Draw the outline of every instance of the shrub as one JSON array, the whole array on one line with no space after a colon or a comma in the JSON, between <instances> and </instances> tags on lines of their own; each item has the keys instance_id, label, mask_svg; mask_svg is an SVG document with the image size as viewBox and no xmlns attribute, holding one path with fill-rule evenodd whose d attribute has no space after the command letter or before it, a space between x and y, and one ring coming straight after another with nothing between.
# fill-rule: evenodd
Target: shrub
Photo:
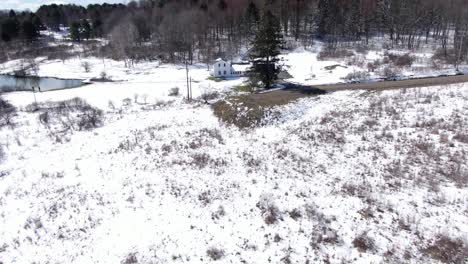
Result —
<instances>
[{"instance_id":1,"label":"shrub","mask_svg":"<svg viewBox=\"0 0 468 264\"><path fill-rule=\"evenodd\" d=\"M116 107L113 101L111 100L109 100L108 103L108 108L112 110L115 110L116 108Z\"/></svg>"},{"instance_id":2,"label":"shrub","mask_svg":"<svg viewBox=\"0 0 468 264\"><path fill-rule=\"evenodd\" d=\"M385 55L384 59L384 63L388 63L392 62L395 65L401 67L410 67L413 63L415 59L416 58L412 57L409 53L403 54L405 55L400 55L392 53L387 52L383 55Z\"/></svg>"},{"instance_id":3,"label":"shrub","mask_svg":"<svg viewBox=\"0 0 468 264\"><path fill-rule=\"evenodd\" d=\"M329 224L321 222L322 223L318 222L313 228L314 232L312 233L311 244L314 248L318 248L321 245L327 244L334 245L339 244L341 241L336 230L330 228Z\"/></svg>"},{"instance_id":4,"label":"shrub","mask_svg":"<svg viewBox=\"0 0 468 264\"><path fill-rule=\"evenodd\" d=\"M298 219L302 218L302 213L300 209L297 208L293 209L293 210L289 212L289 216L293 219L297 221Z\"/></svg>"},{"instance_id":5,"label":"shrub","mask_svg":"<svg viewBox=\"0 0 468 264\"><path fill-rule=\"evenodd\" d=\"M28 59L26 62L27 67L29 71L29 74L32 75L37 76L39 72L39 66L35 59Z\"/></svg>"},{"instance_id":6,"label":"shrub","mask_svg":"<svg viewBox=\"0 0 468 264\"><path fill-rule=\"evenodd\" d=\"M178 96L179 94L179 87L174 87L169 90L169 94L167 95L172 96Z\"/></svg>"},{"instance_id":7,"label":"shrub","mask_svg":"<svg viewBox=\"0 0 468 264\"><path fill-rule=\"evenodd\" d=\"M14 116L15 116L17 111L16 107L12 105L12 104L0 97L0 128L7 125L12 125L12 120Z\"/></svg>"},{"instance_id":8,"label":"shrub","mask_svg":"<svg viewBox=\"0 0 468 264\"><path fill-rule=\"evenodd\" d=\"M360 81L367 80L370 78L370 74L368 72L364 71L358 71L356 72L352 72L347 75L348 76L343 77L344 80L351 81Z\"/></svg>"},{"instance_id":9,"label":"shrub","mask_svg":"<svg viewBox=\"0 0 468 264\"><path fill-rule=\"evenodd\" d=\"M440 48L435 51L432 57L432 60L435 62L440 62L440 63L453 65L456 64L457 60L456 51L453 49L448 49L446 50L442 48Z\"/></svg>"},{"instance_id":10,"label":"shrub","mask_svg":"<svg viewBox=\"0 0 468 264\"><path fill-rule=\"evenodd\" d=\"M104 71L103 70L100 74L100 79L103 80L109 80L106 72Z\"/></svg>"},{"instance_id":11,"label":"shrub","mask_svg":"<svg viewBox=\"0 0 468 264\"><path fill-rule=\"evenodd\" d=\"M192 160L192 165L193 165L201 169L204 168L209 165L209 164L212 160L210 155L206 153L196 153L192 155L191 154Z\"/></svg>"},{"instance_id":12,"label":"shrub","mask_svg":"<svg viewBox=\"0 0 468 264\"><path fill-rule=\"evenodd\" d=\"M32 106L33 105L28 105L25 109L36 109L43 112L39 114L39 120L41 124L48 127L50 132L53 133L58 132L63 133L70 130L89 130L102 126L104 117L103 111L90 105L84 100L80 98L73 98L73 99L55 102L51 102L43 103Z\"/></svg>"},{"instance_id":13,"label":"shrub","mask_svg":"<svg viewBox=\"0 0 468 264\"><path fill-rule=\"evenodd\" d=\"M207 87L202 89L201 99L204 100L205 103L208 103L209 100L213 100L219 97L219 92L213 89L209 86Z\"/></svg>"},{"instance_id":14,"label":"shrub","mask_svg":"<svg viewBox=\"0 0 468 264\"><path fill-rule=\"evenodd\" d=\"M331 46L333 45L328 45L320 52L319 53L317 57L318 60L325 60L335 58L344 58L353 56L354 54L353 52L345 49L342 49Z\"/></svg>"},{"instance_id":15,"label":"shrub","mask_svg":"<svg viewBox=\"0 0 468 264\"><path fill-rule=\"evenodd\" d=\"M144 104L147 104L147 102L149 95L148 94L144 94L140 97L142 97Z\"/></svg>"},{"instance_id":16,"label":"shrub","mask_svg":"<svg viewBox=\"0 0 468 264\"><path fill-rule=\"evenodd\" d=\"M373 239L368 236L366 232L364 232L357 236L353 241L353 246L357 248L359 250L357 251L363 252L374 251L375 247L375 244Z\"/></svg>"},{"instance_id":17,"label":"shrub","mask_svg":"<svg viewBox=\"0 0 468 264\"><path fill-rule=\"evenodd\" d=\"M103 121L103 114L102 110L96 108L90 107L86 107L82 112L77 120L78 130L90 130L101 126Z\"/></svg>"},{"instance_id":18,"label":"shrub","mask_svg":"<svg viewBox=\"0 0 468 264\"><path fill-rule=\"evenodd\" d=\"M3 145L0 145L0 163L2 163L6 156L6 154L3 148L4 148Z\"/></svg>"},{"instance_id":19,"label":"shrub","mask_svg":"<svg viewBox=\"0 0 468 264\"><path fill-rule=\"evenodd\" d=\"M442 262L443 263L463 263L468 257L468 246L464 244L464 242L460 239L452 239L444 235L439 235L433 243L422 251L434 259Z\"/></svg>"},{"instance_id":20,"label":"shrub","mask_svg":"<svg viewBox=\"0 0 468 264\"><path fill-rule=\"evenodd\" d=\"M220 249L213 247L207 250L207 254L211 259L215 261L219 260L224 257L225 253L223 249Z\"/></svg>"},{"instance_id":21,"label":"shrub","mask_svg":"<svg viewBox=\"0 0 468 264\"><path fill-rule=\"evenodd\" d=\"M198 195L198 200L204 205L202 206L206 206L212 202L211 192L208 190L209 191L205 191Z\"/></svg>"},{"instance_id":22,"label":"shrub","mask_svg":"<svg viewBox=\"0 0 468 264\"><path fill-rule=\"evenodd\" d=\"M453 139L454 139L460 142L468 144L468 134L462 132L458 132L454 135Z\"/></svg>"},{"instance_id":23,"label":"shrub","mask_svg":"<svg viewBox=\"0 0 468 264\"><path fill-rule=\"evenodd\" d=\"M280 212L277 206L273 204L270 204L266 209L265 213L264 214L264 220L267 225L271 225L276 223L279 221L280 217Z\"/></svg>"},{"instance_id":24,"label":"shrub","mask_svg":"<svg viewBox=\"0 0 468 264\"><path fill-rule=\"evenodd\" d=\"M257 73L253 71L249 71L247 74L248 80L247 78L247 82L245 86L245 90L251 93L252 93L258 88L262 85L261 79L258 73Z\"/></svg>"},{"instance_id":25,"label":"shrub","mask_svg":"<svg viewBox=\"0 0 468 264\"><path fill-rule=\"evenodd\" d=\"M122 100L122 104L125 106L130 106L132 105L132 101L131 98L125 98Z\"/></svg>"},{"instance_id":26,"label":"shrub","mask_svg":"<svg viewBox=\"0 0 468 264\"><path fill-rule=\"evenodd\" d=\"M382 64L380 60L376 60L372 62L369 62L367 65L368 71L373 72L379 68L381 64Z\"/></svg>"},{"instance_id":27,"label":"shrub","mask_svg":"<svg viewBox=\"0 0 468 264\"><path fill-rule=\"evenodd\" d=\"M366 55L369 51L369 46L365 45L360 45L356 47L356 52L359 53Z\"/></svg>"},{"instance_id":28,"label":"shrub","mask_svg":"<svg viewBox=\"0 0 468 264\"><path fill-rule=\"evenodd\" d=\"M267 225L271 225L276 223L280 220L281 216L279 208L276 205L268 196L264 195L260 196L260 200L256 205L260 210L265 222Z\"/></svg>"},{"instance_id":29,"label":"shrub","mask_svg":"<svg viewBox=\"0 0 468 264\"><path fill-rule=\"evenodd\" d=\"M13 72L14 75L19 77L23 77L29 75L37 75L39 70L39 66L34 59L21 59L20 62L18 69Z\"/></svg>"},{"instance_id":30,"label":"shrub","mask_svg":"<svg viewBox=\"0 0 468 264\"><path fill-rule=\"evenodd\" d=\"M224 208L221 204L216 211L212 213L212 215L211 216L213 220L218 220L222 218L222 217L226 215L226 213Z\"/></svg>"},{"instance_id":31,"label":"shrub","mask_svg":"<svg viewBox=\"0 0 468 264\"><path fill-rule=\"evenodd\" d=\"M138 262L138 260L135 253L131 253L126 256L126 257L122 262L122 264L137 264Z\"/></svg>"},{"instance_id":32,"label":"shrub","mask_svg":"<svg viewBox=\"0 0 468 264\"><path fill-rule=\"evenodd\" d=\"M382 74L386 79L395 79L399 76L400 72L396 69L390 66L388 66L383 69Z\"/></svg>"},{"instance_id":33,"label":"shrub","mask_svg":"<svg viewBox=\"0 0 468 264\"><path fill-rule=\"evenodd\" d=\"M25 111L30 113L38 111L41 106L40 104L39 106L39 104L35 102L30 104L25 107ZM42 106L44 105L43 103Z\"/></svg>"},{"instance_id":34,"label":"shrub","mask_svg":"<svg viewBox=\"0 0 468 264\"><path fill-rule=\"evenodd\" d=\"M284 239L278 234L275 234L273 241L276 243L280 242L280 241Z\"/></svg>"},{"instance_id":35,"label":"shrub","mask_svg":"<svg viewBox=\"0 0 468 264\"><path fill-rule=\"evenodd\" d=\"M413 64L414 60L414 57L410 56L410 54L408 53L401 56L398 56L394 62L396 66L405 67L409 67Z\"/></svg>"},{"instance_id":36,"label":"shrub","mask_svg":"<svg viewBox=\"0 0 468 264\"><path fill-rule=\"evenodd\" d=\"M82 66L86 73L89 73L91 69L91 66L89 62L85 61L86 62L82 62L81 66Z\"/></svg>"},{"instance_id":37,"label":"shrub","mask_svg":"<svg viewBox=\"0 0 468 264\"><path fill-rule=\"evenodd\" d=\"M363 68L365 64L366 60L367 59L363 56L361 55L357 55L346 59L346 65L350 66L354 66L353 65L358 67Z\"/></svg>"},{"instance_id":38,"label":"shrub","mask_svg":"<svg viewBox=\"0 0 468 264\"><path fill-rule=\"evenodd\" d=\"M49 112L45 111L47 112L44 112L39 115L39 119L40 123L44 125L48 125L50 120Z\"/></svg>"}]
</instances>

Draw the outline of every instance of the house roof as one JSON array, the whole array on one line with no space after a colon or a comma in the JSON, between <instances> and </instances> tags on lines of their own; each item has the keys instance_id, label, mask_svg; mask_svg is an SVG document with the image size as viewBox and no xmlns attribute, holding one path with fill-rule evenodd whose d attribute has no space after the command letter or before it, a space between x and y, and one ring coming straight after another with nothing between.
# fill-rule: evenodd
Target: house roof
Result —
<instances>
[{"instance_id":1,"label":"house roof","mask_svg":"<svg viewBox=\"0 0 468 264\"><path fill-rule=\"evenodd\" d=\"M219 58L214 61L218 62L222 61L225 62L225 60L221 58Z\"/></svg>"},{"instance_id":2,"label":"house roof","mask_svg":"<svg viewBox=\"0 0 468 264\"><path fill-rule=\"evenodd\" d=\"M235 72L236 71L240 71L244 72L248 70L251 65L249 64L233 64L231 65Z\"/></svg>"}]
</instances>

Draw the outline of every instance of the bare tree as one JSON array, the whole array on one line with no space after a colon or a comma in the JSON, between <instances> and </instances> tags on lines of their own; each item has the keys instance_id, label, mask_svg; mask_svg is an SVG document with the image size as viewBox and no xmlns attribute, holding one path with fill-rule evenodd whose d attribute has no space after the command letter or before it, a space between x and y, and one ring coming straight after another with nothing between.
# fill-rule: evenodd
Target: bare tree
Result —
<instances>
[{"instance_id":1,"label":"bare tree","mask_svg":"<svg viewBox=\"0 0 468 264\"><path fill-rule=\"evenodd\" d=\"M126 67L131 67L134 62L132 59L132 49L135 45L138 36L136 27L130 22L129 18L125 18L113 29L109 36L114 56L119 59L123 59Z\"/></svg>"}]
</instances>

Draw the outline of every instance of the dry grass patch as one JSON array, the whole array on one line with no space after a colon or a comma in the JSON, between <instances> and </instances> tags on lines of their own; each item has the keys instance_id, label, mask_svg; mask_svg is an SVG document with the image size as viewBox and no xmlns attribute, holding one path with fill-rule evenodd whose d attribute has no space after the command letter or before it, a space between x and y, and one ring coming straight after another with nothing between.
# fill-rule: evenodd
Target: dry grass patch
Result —
<instances>
[{"instance_id":1,"label":"dry grass patch","mask_svg":"<svg viewBox=\"0 0 468 264\"><path fill-rule=\"evenodd\" d=\"M261 126L265 124L268 118L274 118L278 113L272 111L272 108L290 103L302 98L326 93L324 91L310 87L311 88L293 88L285 90L277 90L265 93L261 93L245 95L232 96L217 102L213 105L214 114L222 121L228 124L236 126L240 128L251 128Z\"/></svg>"},{"instance_id":2,"label":"dry grass patch","mask_svg":"<svg viewBox=\"0 0 468 264\"><path fill-rule=\"evenodd\" d=\"M422 250L424 253L429 255L430 257L443 263L451 263L458 264L467 263L465 262L468 258L468 246L460 239L453 239L445 235L439 235L433 243L429 246Z\"/></svg>"}]
</instances>

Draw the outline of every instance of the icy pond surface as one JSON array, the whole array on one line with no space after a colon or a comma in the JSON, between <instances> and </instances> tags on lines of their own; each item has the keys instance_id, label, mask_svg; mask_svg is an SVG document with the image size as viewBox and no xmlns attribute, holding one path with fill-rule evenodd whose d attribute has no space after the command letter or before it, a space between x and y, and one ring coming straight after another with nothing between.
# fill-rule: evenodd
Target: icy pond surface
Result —
<instances>
[{"instance_id":1,"label":"icy pond surface","mask_svg":"<svg viewBox=\"0 0 468 264\"><path fill-rule=\"evenodd\" d=\"M62 79L47 77L19 77L8 75L0 75L0 92L16 91L20 91L27 90L31 91L33 87L38 91L39 86L41 91L45 91L77 87L83 84L82 80L76 79Z\"/></svg>"}]
</instances>

